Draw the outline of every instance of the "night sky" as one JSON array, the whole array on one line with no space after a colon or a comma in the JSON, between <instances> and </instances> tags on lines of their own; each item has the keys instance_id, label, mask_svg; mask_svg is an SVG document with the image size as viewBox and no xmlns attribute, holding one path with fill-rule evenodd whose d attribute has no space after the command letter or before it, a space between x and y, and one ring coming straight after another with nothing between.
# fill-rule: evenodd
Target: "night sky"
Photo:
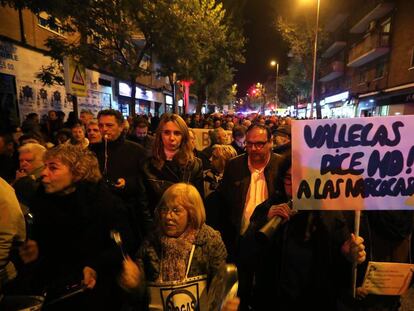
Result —
<instances>
[{"instance_id":1,"label":"night sky","mask_svg":"<svg viewBox=\"0 0 414 311\"><path fill-rule=\"evenodd\" d=\"M289 49L286 42L283 41L277 30L276 25L277 17L280 16L290 19L303 18L303 16L316 12L316 1L292 0L249 0L245 1L241 0L226 0L233 2L240 1L239 3L246 2L243 11L242 17L244 21L244 35L248 41L245 48L245 56L246 60L245 64L238 64L236 67L235 81L238 85L238 97L245 96L247 89L252 85L258 82L264 83L270 77L274 80L275 68L270 67L270 62L273 58L280 63L279 74L286 72L288 61L288 56Z\"/></svg>"},{"instance_id":2,"label":"night sky","mask_svg":"<svg viewBox=\"0 0 414 311\"><path fill-rule=\"evenodd\" d=\"M245 50L245 56L246 60L245 64L240 64L236 67L237 71L235 77L235 81L238 85L238 96L244 96L248 88L252 85L258 82L264 83L268 77L275 74L275 69L269 66L270 60L275 59L280 63L280 72L286 71L288 47L282 39L276 28L277 15L282 13L278 8L281 4L282 0L248 0L243 10L244 26L244 35L248 41Z\"/></svg>"}]
</instances>

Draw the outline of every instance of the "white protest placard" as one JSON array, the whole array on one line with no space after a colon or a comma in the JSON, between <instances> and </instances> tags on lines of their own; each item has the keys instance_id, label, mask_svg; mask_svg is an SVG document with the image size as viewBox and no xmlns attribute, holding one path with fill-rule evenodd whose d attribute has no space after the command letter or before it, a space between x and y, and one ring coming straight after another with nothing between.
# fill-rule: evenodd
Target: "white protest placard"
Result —
<instances>
[{"instance_id":1,"label":"white protest placard","mask_svg":"<svg viewBox=\"0 0 414 311\"><path fill-rule=\"evenodd\" d=\"M381 295L401 295L405 293L409 287L414 270L414 264L409 264L389 262L369 262L362 287L363 289L367 290L368 294Z\"/></svg>"},{"instance_id":2,"label":"white protest placard","mask_svg":"<svg viewBox=\"0 0 414 311\"><path fill-rule=\"evenodd\" d=\"M382 117L360 118L328 120L300 120L292 122L292 180L293 198L295 209L304 210L316 209L339 210L414 210L414 140L414 116Z\"/></svg>"}]
</instances>

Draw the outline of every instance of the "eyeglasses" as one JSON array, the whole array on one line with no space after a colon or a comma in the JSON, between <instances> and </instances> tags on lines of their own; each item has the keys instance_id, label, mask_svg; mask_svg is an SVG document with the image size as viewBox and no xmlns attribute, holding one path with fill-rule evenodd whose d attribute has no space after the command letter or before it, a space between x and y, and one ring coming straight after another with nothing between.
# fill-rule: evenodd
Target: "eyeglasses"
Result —
<instances>
[{"instance_id":1,"label":"eyeglasses","mask_svg":"<svg viewBox=\"0 0 414 311\"><path fill-rule=\"evenodd\" d=\"M159 208L158 209L159 213L163 216L165 216L171 213L174 215L178 216L184 213L184 208L178 207L169 208L164 206Z\"/></svg>"},{"instance_id":2,"label":"eyeglasses","mask_svg":"<svg viewBox=\"0 0 414 311\"><path fill-rule=\"evenodd\" d=\"M247 148L252 148L253 146L257 149L261 149L267 144L267 140L266 142L248 142L247 140L246 145Z\"/></svg>"}]
</instances>

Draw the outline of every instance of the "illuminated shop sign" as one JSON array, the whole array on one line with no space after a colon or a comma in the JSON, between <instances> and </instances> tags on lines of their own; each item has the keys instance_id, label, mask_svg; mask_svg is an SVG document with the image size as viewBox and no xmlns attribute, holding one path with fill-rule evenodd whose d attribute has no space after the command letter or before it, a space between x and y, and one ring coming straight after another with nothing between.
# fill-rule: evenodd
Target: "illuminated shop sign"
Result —
<instances>
[{"instance_id":1,"label":"illuminated shop sign","mask_svg":"<svg viewBox=\"0 0 414 311\"><path fill-rule=\"evenodd\" d=\"M347 92L340 93L332 96L327 97L323 100L321 101L321 105L337 102L341 101L345 101L348 99L349 95L349 91L345 91Z\"/></svg>"},{"instance_id":2,"label":"illuminated shop sign","mask_svg":"<svg viewBox=\"0 0 414 311\"><path fill-rule=\"evenodd\" d=\"M167 94L165 98L166 104L171 105L173 104L173 100L172 96L168 95Z\"/></svg>"},{"instance_id":3,"label":"illuminated shop sign","mask_svg":"<svg viewBox=\"0 0 414 311\"><path fill-rule=\"evenodd\" d=\"M137 99L141 99L150 101L154 101L155 100L154 96L153 91L149 90L145 90L138 87L136 87L136 91L135 98ZM123 82L119 82L119 95L122 96L131 97L131 88L128 84Z\"/></svg>"}]
</instances>

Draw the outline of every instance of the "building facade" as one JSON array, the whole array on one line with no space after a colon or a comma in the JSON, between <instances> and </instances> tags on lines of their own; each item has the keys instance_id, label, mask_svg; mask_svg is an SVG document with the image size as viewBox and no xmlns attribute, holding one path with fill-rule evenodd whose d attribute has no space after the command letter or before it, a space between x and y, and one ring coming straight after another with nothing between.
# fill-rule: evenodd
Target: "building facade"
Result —
<instances>
[{"instance_id":1,"label":"building facade","mask_svg":"<svg viewBox=\"0 0 414 311\"><path fill-rule=\"evenodd\" d=\"M372 0L362 2L350 0L351 1L332 1L328 3L329 7L323 18L324 30L328 32L329 36L328 44L323 48L319 73L319 96L322 109L322 115L327 117L382 116L387 115L414 114L414 66L413 62L414 38L414 21L411 16L414 11L414 2L401 0L390 1Z\"/></svg>"},{"instance_id":2,"label":"building facade","mask_svg":"<svg viewBox=\"0 0 414 311\"><path fill-rule=\"evenodd\" d=\"M73 110L71 99L63 85L44 86L37 76L41 69L50 65L53 61L48 55L48 50L44 43L47 38L54 36L71 39L59 26L58 21L52 26L47 22L50 16L44 12L35 14L28 10L16 10L7 6L0 6L0 14L3 18L0 26L0 122L2 129L19 125L28 113L35 112L42 116L50 110L64 111L66 115ZM86 69L84 80L86 87L86 96L78 97L78 110L87 109L92 111L96 115L101 109L112 108L121 110L126 115L130 114L125 105L131 100L121 92L120 84L124 83L108 72ZM137 85L140 90L136 97L136 114L161 113L166 112L166 96L170 95L168 80L164 77L156 77L153 68L158 65L148 55L141 64L149 74L136 79Z\"/></svg>"}]
</instances>

